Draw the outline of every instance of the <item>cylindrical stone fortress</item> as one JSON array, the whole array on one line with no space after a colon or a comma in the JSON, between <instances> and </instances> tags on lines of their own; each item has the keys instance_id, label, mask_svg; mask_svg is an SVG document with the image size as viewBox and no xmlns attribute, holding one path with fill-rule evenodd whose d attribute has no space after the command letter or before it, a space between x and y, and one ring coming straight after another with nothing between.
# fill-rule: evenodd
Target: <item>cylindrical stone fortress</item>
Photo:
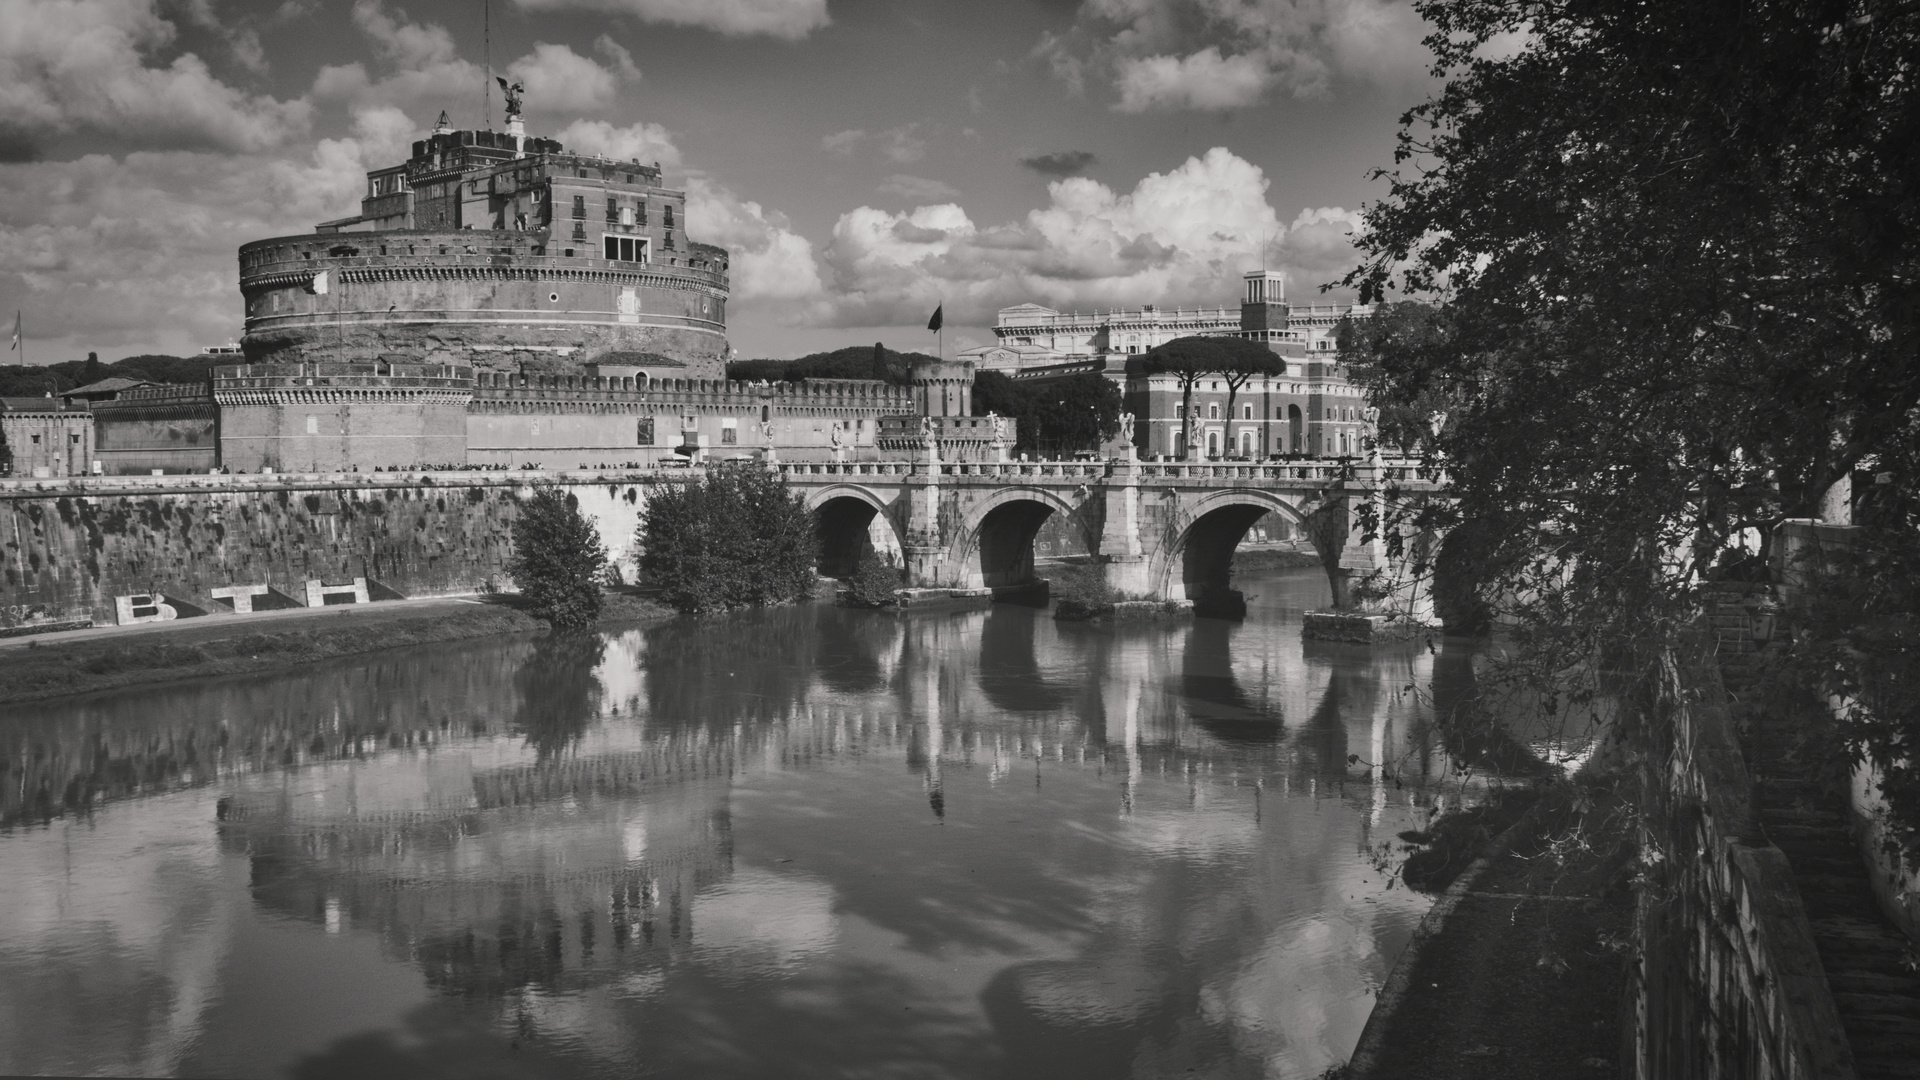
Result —
<instances>
[{"instance_id":1,"label":"cylindrical stone fortress","mask_svg":"<svg viewBox=\"0 0 1920 1080\"><path fill-rule=\"evenodd\" d=\"M402 164L369 173L360 216L320 224L313 234L256 240L239 249L241 291L245 300L244 351L249 362L447 362L451 353L486 372L584 374L588 365L623 368L654 377L720 378L729 352L726 336L727 251L686 237L685 192L663 186L660 166L573 153L553 140L527 137L513 115L507 132L453 130L443 123Z\"/></svg>"}]
</instances>

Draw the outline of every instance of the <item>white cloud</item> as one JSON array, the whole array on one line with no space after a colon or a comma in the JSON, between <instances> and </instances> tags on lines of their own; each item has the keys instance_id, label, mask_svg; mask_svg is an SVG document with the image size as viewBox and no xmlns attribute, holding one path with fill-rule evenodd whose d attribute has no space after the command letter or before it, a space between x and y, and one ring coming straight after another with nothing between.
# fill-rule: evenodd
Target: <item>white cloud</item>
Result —
<instances>
[{"instance_id":1,"label":"white cloud","mask_svg":"<svg viewBox=\"0 0 1920 1080\"><path fill-rule=\"evenodd\" d=\"M359 107L377 104L395 104L430 116L445 108L458 126L479 126L482 118L461 112L470 107L485 78L483 67L460 57L450 32L442 25L413 23L402 8L389 9L379 0L356 0L353 22L374 45L388 73L376 79L361 62L321 67L311 93L316 100L347 102ZM608 40L617 52L611 55L614 71L562 44L537 43L532 52L507 64L506 73L525 84L525 106L528 112L567 115L606 109L614 103L623 71L632 68L631 56ZM493 101L495 110L503 105L496 91Z\"/></svg>"},{"instance_id":2,"label":"white cloud","mask_svg":"<svg viewBox=\"0 0 1920 1080\"><path fill-rule=\"evenodd\" d=\"M1257 102L1275 77L1264 58L1250 54L1223 56L1217 47L1210 46L1187 57L1159 56L1120 59L1115 83L1121 98L1114 108L1123 112L1139 112L1155 108L1209 110L1223 110L1244 107Z\"/></svg>"},{"instance_id":3,"label":"white cloud","mask_svg":"<svg viewBox=\"0 0 1920 1080\"><path fill-rule=\"evenodd\" d=\"M415 124L397 109L375 108L355 114L351 138L321 140L304 160L185 151L136 151L119 159L96 154L69 161L0 165L0 287L26 310L30 334L61 360L95 349L112 359L115 350L190 349L238 337L242 320L235 253L242 243L266 237L310 232L316 222L356 212L365 170L396 161Z\"/></svg>"},{"instance_id":4,"label":"white cloud","mask_svg":"<svg viewBox=\"0 0 1920 1080\"><path fill-rule=\"evenodd\" d=\"M186 52L160 67L148 62L175 40L175 26L160 15L153 0L0 0L0 158L32 158L48 140L72 133L106 134L133 146L262 150L306 133L311 118L308 104L246 93L217 80L198 56Z\"/></svg>"},{"instance_id":5,"label":"white cloud","mask_svg":"<svg viewBox=\"0 0 1920 1080\"><path fill-rule=\"evenodd\" d=\"M1421 42L1427 30L1409 0L1084 0L1074 27L1064 34L1044 33L1033 52L1075 95L1082 92L1090 76L1098 74L1112 79L1118 111L1175 110L1221 111L1254 105L1275 87L1300 97L1323 96L1344 78L1396 89L1425 81L1429 60Z\"/></svg>"},{"instance_id":6,"label":"white cloud","mask_svg":"<svg viewBox=\"0 0 1920 1080\"><path fill-rule=\"evenodd\" d=\"M588 112L603 109L614 101L619 86L615 75L592 60L574 53L567 45L536 42L532 53L511 63L507 72L508 80L523 82L528 101L537 103L543 109L556 112Z\"/></svg>"},{"instance_id":7,"label":"white cloud","mask_svg":"<svg viewBox=\"0 0 1920 1080\"><path fill-rule=\"evenodd\" d=\"M622 80L629 82L638 82L641 78L641 73L628 50L606 34L601 34L595 40L594 51L606 57Z\"/></svg>"},{"instance_id":8,"label":"white cloud","mask_svg":"<svg viewBox=\"0 0 1920 1080\"><path fill-rule=\"evenodd\" d=\"M670 134L663 126L653 123L638 123L624 127L617 127L609 122L580 120L560 130L555 137L568 149L619 160L636 160L646 163L659 162L663 168L678 168L681 163L681 155Z\"/></svg>"},{"instance_id":9,"label":"white cloud","mask_svg":"<svg viewBox=\"0 0 1920 1080\"><path fill-rule=\"evenodd\" d=\"M516 0L520 7L533 11L571 9L630 14L646 22L702 28L731 36L764 35L797 41L830 24L826 0Z\"/></svg>"},{"instance_id":10,"label":"white cloud","mask_svg":"<svg viewBox=\"0 0 1920 1080\"><path fill-rule=\"evenodd\" d=\"M810 241L793 230L786 218L754 201L745 200L697 173L687 179L689 229L692 238L730 249L730 282L734 299L762 308L775 307L786 321L814 321L822 316L822 284Z\"/></svg>"},{"instance_id":11,"label":"white cloud","mask_svg":"<svg viewBox=\"0 0 1920 1080\"><path fill-rule=\"evenodd\" d=\"M948 201L896 213L865 206L841 215L823 259L829 272L824 306L829 323L842 326L901 325L922 318L935 302L944 302L953 322L990 322L996 309L1025 301L1084 307L1140 304L1234 306L1241 274L1260 264L1262 239L1269 239L1269 264L1288 273L1297 289L1310 289L1341 274L1354 257L1348 235L1359 217L1338 207L1303 211L1289 227L1266 202L1267 179L1259 168L1221 147L1166 172L1150 174L1125 192L1084 177L1063 178L1048 185L1048 203L1015 222L982 228L961 206Z\"/></svg>"}]
</instances>

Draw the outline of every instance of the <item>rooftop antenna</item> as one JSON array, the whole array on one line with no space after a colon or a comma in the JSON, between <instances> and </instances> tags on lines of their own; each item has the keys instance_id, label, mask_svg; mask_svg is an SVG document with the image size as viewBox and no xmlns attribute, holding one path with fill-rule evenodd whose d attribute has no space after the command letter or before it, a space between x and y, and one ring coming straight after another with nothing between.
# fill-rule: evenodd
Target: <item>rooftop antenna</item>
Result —
<instances>
[{"instance_id":1,"label":"rooftop antenna","mask_svg":"<svg viewBox=\"0 0 1920 1080\"><path fill-rule=\"evenodd\" d=\"M491 117L491 88L493 81L490 59L490 0L483 0L483 62L485 70L483 81L483 117L487 130L492 130Z\"/></svg>"}]
</instances>

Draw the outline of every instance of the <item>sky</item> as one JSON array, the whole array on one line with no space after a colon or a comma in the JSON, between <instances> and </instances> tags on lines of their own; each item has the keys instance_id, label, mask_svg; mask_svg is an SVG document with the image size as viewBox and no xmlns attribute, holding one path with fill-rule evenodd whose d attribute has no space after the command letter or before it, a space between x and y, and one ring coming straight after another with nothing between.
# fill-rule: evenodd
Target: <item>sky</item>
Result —
<instances>
[{"instance_id":1,"label":"sky","mask_svg":"<svg viewBox=\"0 0 1920 1080\"><path fill-rule=\"evenodd\" d=\"M1360 209L1384 192L1370 172L1390 165L1399 115L1433 91L1419 17L1399 0L490 0L0 0L0 311L22 313L29 363L196 351L241 335L236 249L249 240L310 232L316 223L357 213L366 170L399 163L444 109L457 127L504 127L500 93L486 94L485 65L524 83L528 130L585 151L662 163L669 184L688 191L688 236L731 249L730 339L741 357L789 357L854 343L929 350L928 315L944 304L948 352L989 342L996 310L1027 301L1067 310L1238 304L1240 274L1263 265L1284 271L1295 303L1351 300L1318 290L1350 267Z\"/></svg>"}]
</instances>

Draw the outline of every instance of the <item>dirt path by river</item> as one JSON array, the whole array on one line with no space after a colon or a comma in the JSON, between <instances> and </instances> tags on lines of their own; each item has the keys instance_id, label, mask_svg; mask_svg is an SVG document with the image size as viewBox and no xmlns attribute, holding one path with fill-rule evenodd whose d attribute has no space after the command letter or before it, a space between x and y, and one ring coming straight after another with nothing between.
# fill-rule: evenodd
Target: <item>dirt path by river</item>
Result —
<instances>
[{"instance_id":1,"label":"dirt path by river","mask_svg":"<svg viewBox=\"0 0 1920 1080\"><path fill-rule=\"evenodd\" d=\"M1575 806L1559 801L1523 824L1522 833L1466 890L1440 930L1414 957L1406 992L1394 1004L1372 1067L1352 1072L1356 1080L1534 1080L1545 1077L1598 1080L1619 1075L1622 997L1633 901L1628 887L1631 824L1617 797L1593 791Z\"/></svg>"}]
</instances>

